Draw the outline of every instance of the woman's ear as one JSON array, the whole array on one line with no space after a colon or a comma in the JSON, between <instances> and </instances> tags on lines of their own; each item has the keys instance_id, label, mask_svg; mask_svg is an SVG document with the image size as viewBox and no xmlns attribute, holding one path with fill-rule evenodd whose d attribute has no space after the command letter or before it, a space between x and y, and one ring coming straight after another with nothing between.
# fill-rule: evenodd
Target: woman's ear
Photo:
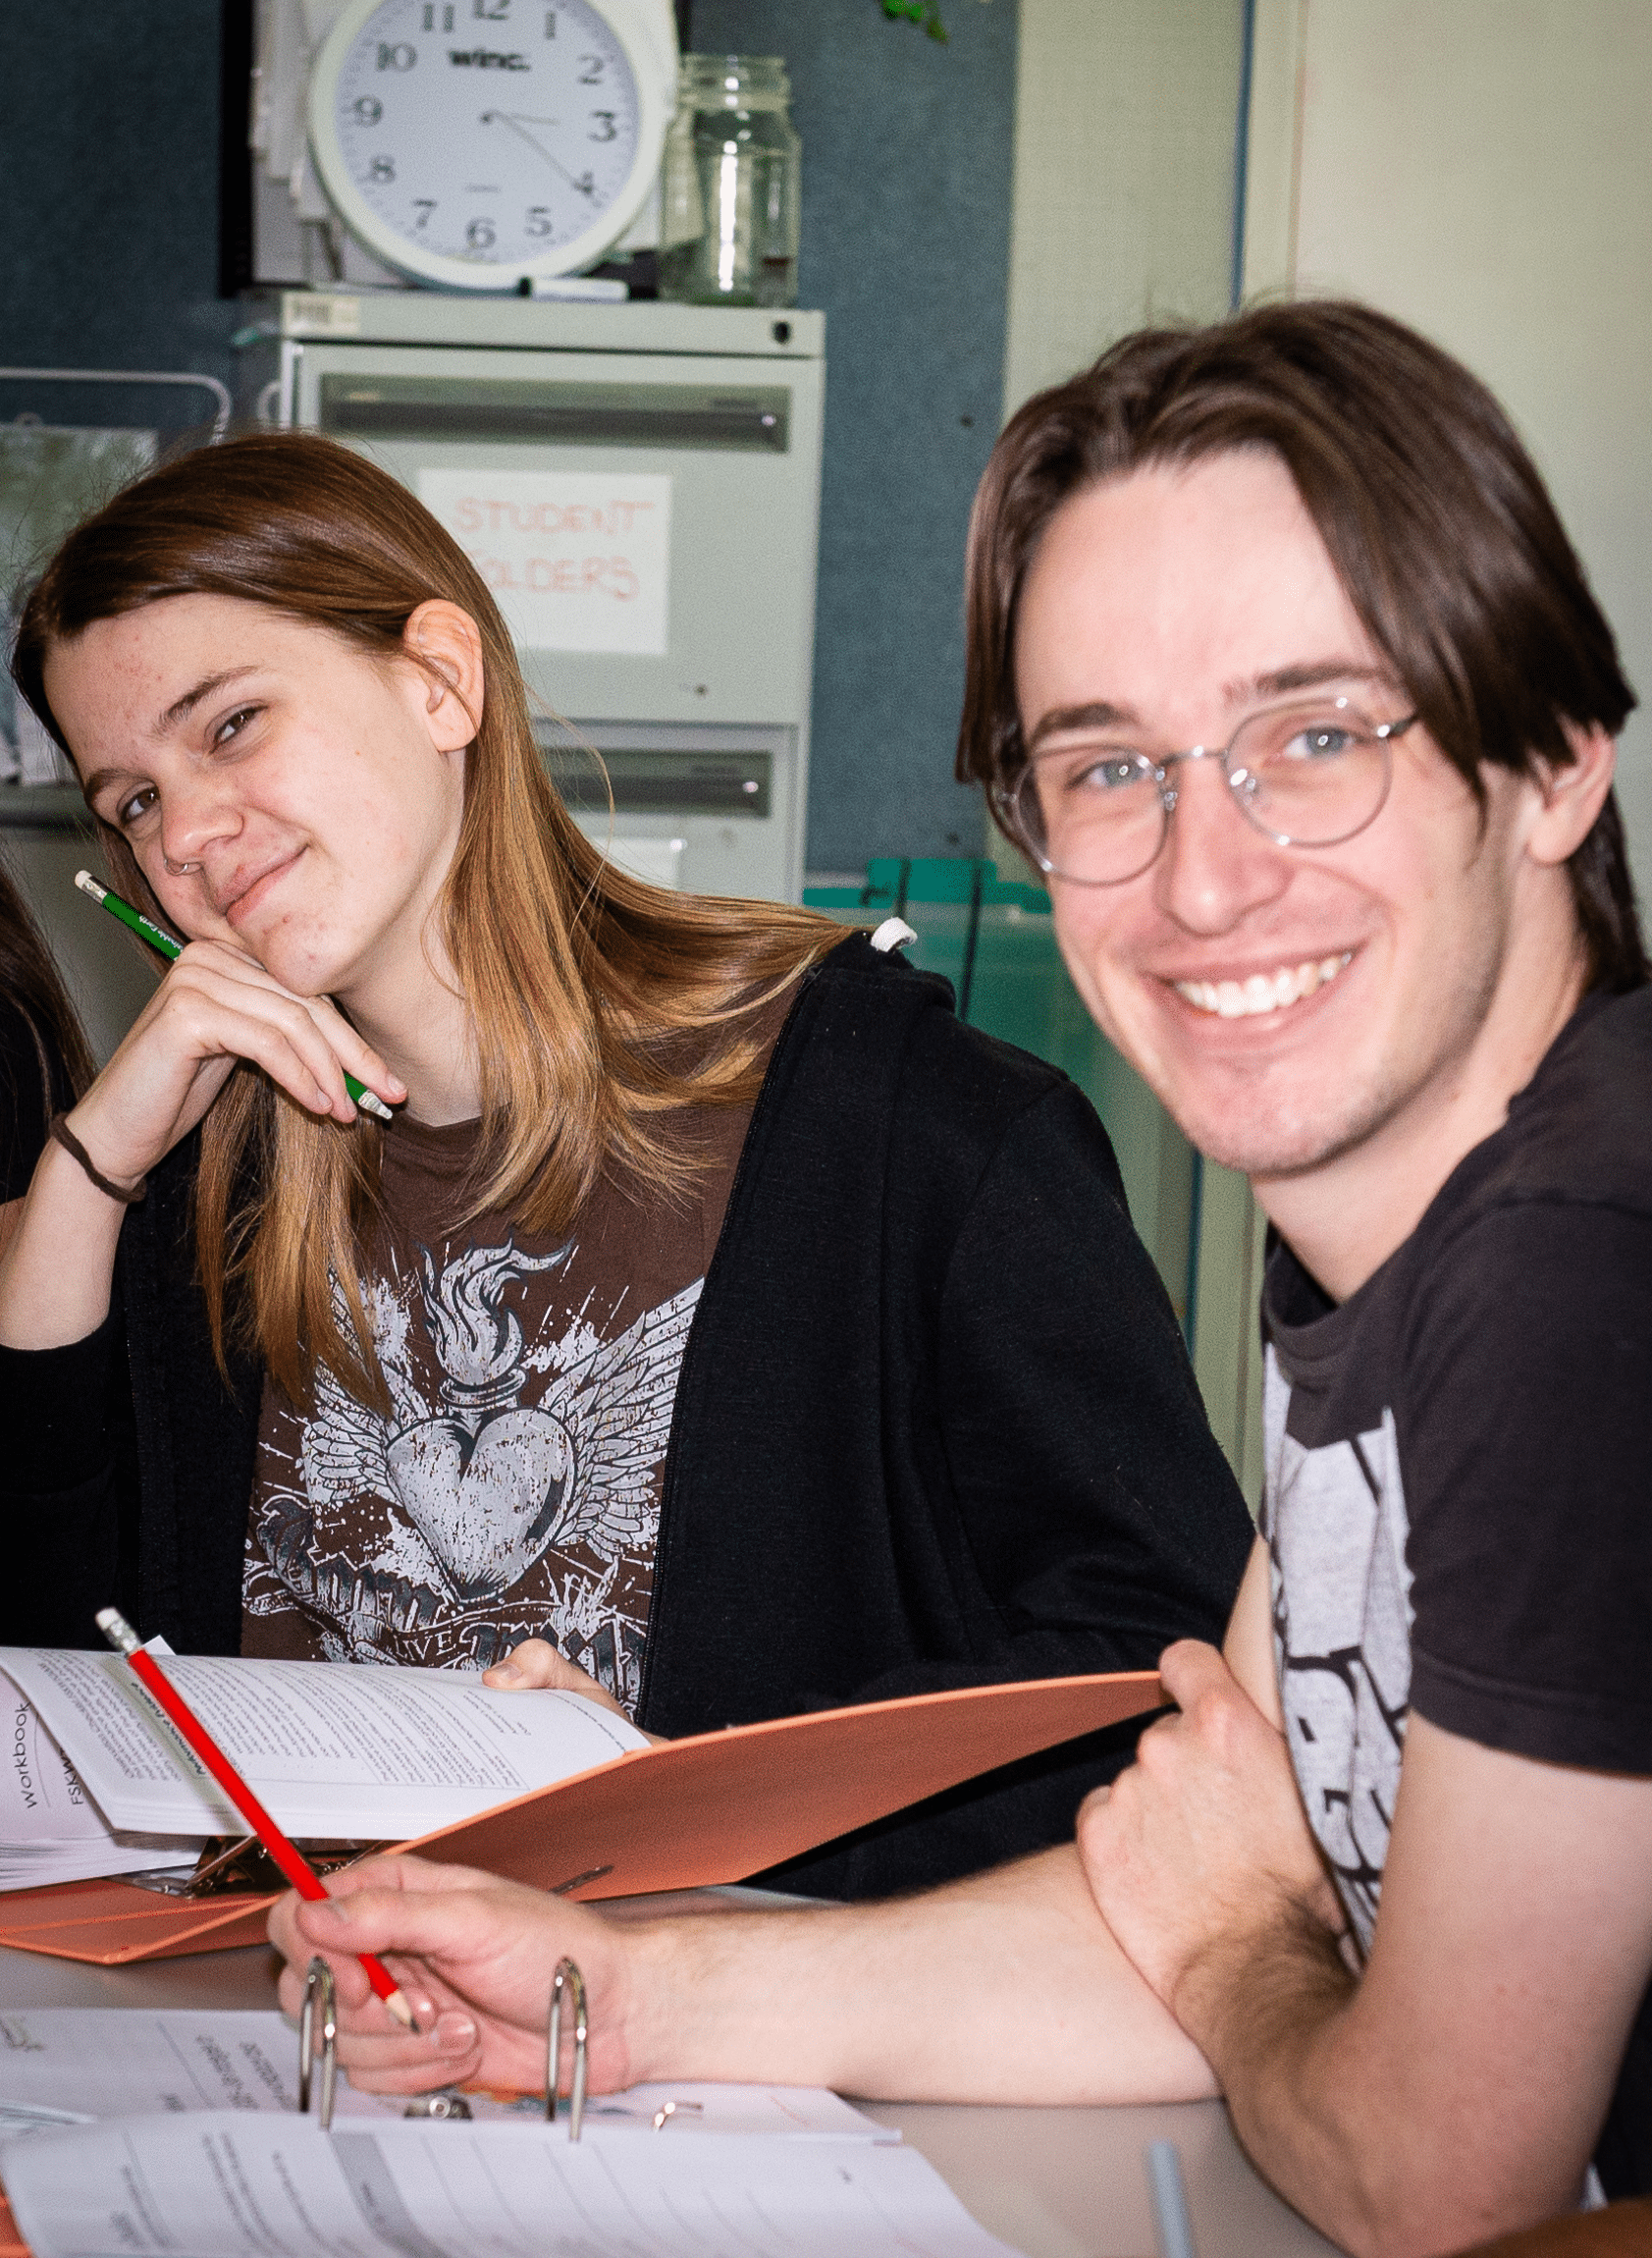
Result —
<instances>
[{"instance_id":1,"label":"woman's ear","mask_svg":"<svg viewBox=\"0 0 1652 2258\"><path fill-rule=\"evenodd\" d=\"M1566 766L1546 769L1540 774L1541 798L1526 838L1526 850L1539 865L1552 866L1565 862L1580 845L1595 823L1614 780L1617 748L1613 736L1598 724L1586 727L1565 722L1564 728L1574 758Z\"/></svg>"},{"instance_id":2,"label":"woman's ear","mask_svg":"<svg viewBox=\"0 0 1652 2258\"><path fill-rule=\"evenodd\" d=\"M485 673L481 636L473 618L460 606L443 599L431 599L414 609L403 628L403 648L426 684L424 710L433 742L440 752L461 751L473 741L482 722L485 696Z\"/></svg>"}]
</instances>

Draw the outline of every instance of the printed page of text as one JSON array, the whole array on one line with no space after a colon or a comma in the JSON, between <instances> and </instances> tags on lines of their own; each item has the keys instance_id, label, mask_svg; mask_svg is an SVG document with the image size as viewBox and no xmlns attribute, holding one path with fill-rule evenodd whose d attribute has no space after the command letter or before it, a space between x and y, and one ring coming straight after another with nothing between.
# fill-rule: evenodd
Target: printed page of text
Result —
<instances>
[{"instance_id":1,"label":"printed page of text","mask_svg":"<svg viewBox=\"0 0 1652 2258\"><path fill-rule=\"evenodd\" d=\"M470 1673L362 1665L169 1656L159 1665L282 1827L299 1837L356 1841L409 1837L479 1813L517 1795L576 1775L648 1744L625 1719L570 1693L494 1691ZM0 1647L0 1672L27 1696L112 1828L196 1836L241 1830L233 1808L119 1654Z\"/></svg>"},{"instance_id":2,"label":"printed page of text","mask_svg":"<svg viewBox=\"0 0 1652 2258\"><path fill-rule=\"evenodd\" d=\"M912 2149L869 2142L588 2134L576 2147L560 2125L356 2123L323 2135L311 2122L282 2116L215 2114L138 2119L36 2134L0 2145L0 2174L20 2229L37 2258L94 2258L111 2251L191 2258L638 2258L643 2254L737 2250L747 2258L1014 2258L965 2211L941 2177Z\"/></svg>"},{"instance_id":3,"label":"printed page of text","mask_svg":"<svg viewBox=\"0 0 1652 2258\"><path fill-rule=\"evenodd\" d=\"M161 2113L296 2111L296 2027L274 2011L0 2008L0 2134L36 2125ZM667 2131L672 2140L711 2133L898 2142L900 2137L826 2089L686 2082L639 2086L588 2101L585 2124L597 2133ZM471 2091L466 2100L478 2121L542 2120L543 2100ZM342 2077L337 2090L337 2115L400 2119L405 2103L358 2093Z\"/></svg>"}]
</instances>

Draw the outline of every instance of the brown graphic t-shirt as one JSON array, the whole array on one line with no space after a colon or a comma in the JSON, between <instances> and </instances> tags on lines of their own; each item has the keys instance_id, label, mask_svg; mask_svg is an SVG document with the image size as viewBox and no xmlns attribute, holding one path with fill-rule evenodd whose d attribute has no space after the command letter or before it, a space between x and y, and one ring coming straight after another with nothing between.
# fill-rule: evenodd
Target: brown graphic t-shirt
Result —
<instances>
[{"instance_id":1,"label":"brown graphic t-shirt","mask_svg":"<svg viewBox=\"0 0 1652 2258\"><path fill-rule=\"evenodd\" d=\"M363 1261L363 1297L394 1404L389 1419L356 1403L326 1371L318 1374L316 1413L307 1420L267 1380L243 1572L243 1654L484 1668L525 1638L546 1638L633 1711L640 1693L665 1459L684 1345L729 1195L751 1108L703 1106L681 1115L679 1136L708 1162L679 1202L643 1199L605 1178L568 1230L548 1238L521 1234L498 1214L453 1227L478 1143L477 1122L430 1129L402 1117L384 1133L383 1218ZM771 1048L793 992L763 1015Z\"/></svg>"}]
</instances>

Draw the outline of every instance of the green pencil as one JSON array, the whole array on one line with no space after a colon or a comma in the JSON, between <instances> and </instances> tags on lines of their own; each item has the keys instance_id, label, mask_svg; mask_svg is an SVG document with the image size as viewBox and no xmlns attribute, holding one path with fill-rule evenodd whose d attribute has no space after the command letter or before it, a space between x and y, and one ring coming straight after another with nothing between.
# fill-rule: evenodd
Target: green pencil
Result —
<instances>
[{"instance_id":1,"label":"green pencil","mask_svg":"<svg viewBox=\"0 0 1652 2258\"><path fill-rule=\"evenodd\" d=\"M87 871L81 869L76 876L76 885L106 911L155 948L170 962L182 955L182 944L117 894L104 887ZM360 1109L387 1123L395 1118L392 1109L375 1094L346 1071L345 1078L347 1093Z\"/></svg>"}]
</instances>

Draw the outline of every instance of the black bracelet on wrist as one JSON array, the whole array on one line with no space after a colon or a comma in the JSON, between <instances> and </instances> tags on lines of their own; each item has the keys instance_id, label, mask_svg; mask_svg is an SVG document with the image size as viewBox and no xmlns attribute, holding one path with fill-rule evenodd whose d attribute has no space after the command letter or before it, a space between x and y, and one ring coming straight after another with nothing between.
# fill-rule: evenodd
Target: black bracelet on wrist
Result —
<instances>
[{"instance_id":1,"label":"black bracelet on wrist","mask_svg":"<svg viewBox=\"0 0 1652 2258\"><path fill-rule=\"evenodd\" d=\"M107 1178L97 1169L82 1145L68 1126L65 1113L59 1112L52 1116L49 1126L49 1137L60 1145L77 1162L94 1186L117 1203L128 1206L137 1203L144 1198L147 1188L147 1176L139 1179L133 1187L124 1188Z\"/></svg>"}]
</instances>

